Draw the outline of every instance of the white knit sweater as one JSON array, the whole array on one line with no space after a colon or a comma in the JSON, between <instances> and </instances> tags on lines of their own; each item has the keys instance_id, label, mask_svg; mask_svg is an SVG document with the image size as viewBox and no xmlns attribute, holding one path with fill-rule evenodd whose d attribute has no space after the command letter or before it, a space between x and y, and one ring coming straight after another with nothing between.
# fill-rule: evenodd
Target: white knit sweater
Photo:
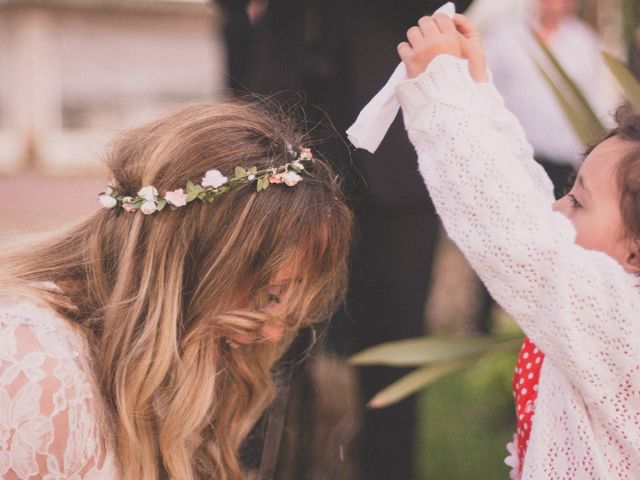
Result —
<instances>
[{"instance_id":1,"label":"white knit sweater","mask_svg":"<svg viewBox=\"0 0 640 480\"><path fill-rule=\"evenodd\" d=\"M492 83L476 84L470 77L466 61L442 55L435 59L424 74L399 86L397 92L408 134L418 153L420 171L448 233L458 245L498 303L508 311L545 355L531 433L521 477L526 480L557 479L640 479L640 297L637 277L626 273L613 259L602 253L588 251L574 244L575 231L565 216L552 211L552 185L542 168L533 159L533 154L515 117L507 110ZM517 478L517 467L511 476Z\"/></svg>"}]
</instances>

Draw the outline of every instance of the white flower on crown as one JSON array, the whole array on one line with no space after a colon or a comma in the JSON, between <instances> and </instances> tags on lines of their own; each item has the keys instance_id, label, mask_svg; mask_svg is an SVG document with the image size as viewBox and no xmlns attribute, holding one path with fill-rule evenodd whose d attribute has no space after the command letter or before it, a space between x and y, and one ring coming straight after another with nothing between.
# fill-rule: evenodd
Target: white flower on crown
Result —
<instances>
[{"instance_id":1,"label":"white flower on crown","mask_svg":"<svg viewBox=\"0 0 640 480\"><path fill-rule=\"evenodd\" d=\"M215 170L210 170L206 172L201 184L204 187L208 186L213 188L217 188L227 183L228 179L227 177L222 175L222 174L219 170L213 169Z\"/></svg>"},{"instance_id":2,"label":"white flower on crown","mask_svg":"<svg viewBox=\"0 0 640 480\"><path fill-rule=\"evenodd\" d=\"M296 160L290 163L290 164L293 168L299 172L303 171L304 169L304 165L298 160Z\"/></svg>"},{"instance_id":3,"label":"white flower on crown","mask_svg":"<svg viewBox=\"0 0 640 480\"><path fill-rule=\"evenodd\" d=\"M102 207L112 209L110 208L114 208L117 204L117 200L113 197L107 193L102 193L104 194L100 194L98 198L100 203Z\"/></svg>"},{"instance_id":4,"label":"white flower on crown","mask_svg":"<svg viewBox=\"0 0 640 480\"><path fill-rule=\"evenodd\" d=\"M291 171L288 171L281 174L280 175L282 180L286 185L290 187L294 186L303 179L302 178L299 174Z\"/></svg>"},{"instance_id":5,"label":"white flower on crown","mask_svg":"<svg viewBox=\"0 0 640 480\"><path fill-rule=\"evenodd\" d=\"M166 192L164 197L168 203L176 207L181 207L187 204L186 198L187 200L187 195L182 188Z\"/></svg>"},{"instance_id":6,"label":"white flower on crown","mask_svg":"<svg viewBox=\"0 0 640 480\"><path fill-rule=\"evenodd\" d=\"M137 195L147 201L155 201L158 195L158 192L156 188L152 186L146 186L139 190Z\"/></svg>"},{"instance_id":7,"label":"white flower on crown","mask_svg":"<svg viewBox=\"0 0 640 480\"><path fill-rule=\"evenodd\" d=\"M140 208L143 214L148 215L152 214L157 210L157 206L155 201L151 200L148 200L143 203Z\"/></svg>"}]
</instances>

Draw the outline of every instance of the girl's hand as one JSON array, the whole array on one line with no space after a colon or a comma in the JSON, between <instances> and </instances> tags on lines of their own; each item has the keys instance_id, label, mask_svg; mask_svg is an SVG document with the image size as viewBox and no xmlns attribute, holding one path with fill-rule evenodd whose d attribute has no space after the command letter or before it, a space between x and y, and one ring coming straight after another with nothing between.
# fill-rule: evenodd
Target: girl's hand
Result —
<instances>
[{"instance_id":1,"label":"girl's hand","mask_svg":"<svg viewBox=\"0 0 640 480\"><path fill-rule=\"evenodd\" d=\"M484 49L482 44L482 40L480 35L473 25L464 15L456 14L453 19L457 30L461 36L462 56L469 61L469 68L472 78L479 83L488 81L486 62Z\"/></svg>"},{"instance_id":2,"label":"girl's hand","mask_svg":"<svg viewBox=\"0 0 640 480\"><path fill-rule=\"evenodd\" d=\"M409 77L413 78L425 71L430 62L437 56L441 54L448 54L462 58L461 37L453 21L443 14L439 14L432 17L426 16L419 19L418 25L410 28L407 32L408 42L402 42L397 47L399 56L404 63Z\"/></svg>"},{"instance_id":3,"label":"girl's hand","mask_svg":"<svg viewBox=\"0 0 640 480\"><path fill-rule=\"evenodd\" d=\"M442 54L447 54L467 59L471 76L477 82L487 82L486 63L480 35L467 18L457 13L452 20L442 13L431 17L422 17L419 21L417 26L410 28L407 32L408 42L403 42L398 45L398 52L401 59L405 64L409 77L413 78L422 73L436 56Z\"/></svg>"}]
</instances>

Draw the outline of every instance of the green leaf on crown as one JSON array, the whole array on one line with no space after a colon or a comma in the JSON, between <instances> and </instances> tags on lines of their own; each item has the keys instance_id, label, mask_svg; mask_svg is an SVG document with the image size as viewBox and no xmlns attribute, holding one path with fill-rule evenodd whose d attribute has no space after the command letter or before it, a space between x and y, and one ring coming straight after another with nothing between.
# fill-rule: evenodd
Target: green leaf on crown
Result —
<instances>
[{"instance_id":1,"label":"green leaf on crown","mask_svg":"<svg viewBox=\"0 0 640 480\"><path fill-rule=\"evenodd\" d=\"M189 181L188 181L186 186L187 194L186 201L189 202L193 201L196 198L205 190L201 185L194 184L193 182Z\"/></svg>"},{"instance_id":2,"label":"green leaf on crown","mask_svg":"<svg viewBox=\"0 0 640 480\"><path fill-rule=\"evenodd\" d=\"M257 192L260 192L267 189L269 186L269 180L268 176L265 176L258 179L256 183L256 188Z\"/></svg>"}]
</instances>

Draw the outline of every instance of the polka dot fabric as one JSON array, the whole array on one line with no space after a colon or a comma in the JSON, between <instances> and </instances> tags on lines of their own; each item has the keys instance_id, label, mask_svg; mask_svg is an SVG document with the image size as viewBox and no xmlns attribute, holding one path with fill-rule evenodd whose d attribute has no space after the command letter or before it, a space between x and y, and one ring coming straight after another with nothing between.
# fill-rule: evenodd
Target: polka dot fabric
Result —
<instances>
[{"instance_id":1,"label":"polka dot fabric","mask_svg":"<svg viewBox=\"0 0 640 480\"><path fill-rule=\"evenodd\" d=\"M512 386L516 410L516 420L518 453L520 472L524 463L524 458L529 440L534 413L540 375L544 355L528 337L526 337L521 347L517 360Z\"/></svg>"}]
</instances>

